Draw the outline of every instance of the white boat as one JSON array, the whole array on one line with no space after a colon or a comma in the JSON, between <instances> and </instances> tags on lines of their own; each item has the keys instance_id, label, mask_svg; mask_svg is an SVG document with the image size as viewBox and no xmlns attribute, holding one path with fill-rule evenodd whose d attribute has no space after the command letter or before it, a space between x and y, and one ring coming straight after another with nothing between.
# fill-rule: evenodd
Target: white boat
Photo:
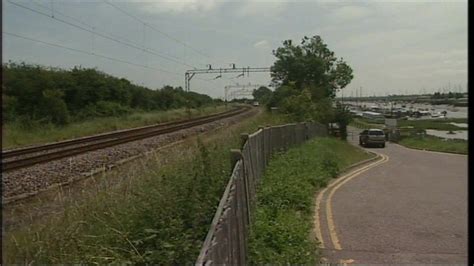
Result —
<instances>
[{"instance_id":1,"label":"white boat","mask_svg":"<svg viewBox=\"0 0 474 266\"><path fill-rule=\"evenodd\" d=\"M428 111L420 110L421 111L417 111L419 112L421 116L428 116L432 114Z\"/></svg>"},{"instance_id":2,"label":"white boat","mask_svg":"<svg viewBox=\"0 0 474 266\"><path fill-rule=\"evenodd\" d=\"M435 113L430 116L433 118L438 118L443 119L441 118L446 118L446 116L442 113Z\"/></svg>"}]
</instances>

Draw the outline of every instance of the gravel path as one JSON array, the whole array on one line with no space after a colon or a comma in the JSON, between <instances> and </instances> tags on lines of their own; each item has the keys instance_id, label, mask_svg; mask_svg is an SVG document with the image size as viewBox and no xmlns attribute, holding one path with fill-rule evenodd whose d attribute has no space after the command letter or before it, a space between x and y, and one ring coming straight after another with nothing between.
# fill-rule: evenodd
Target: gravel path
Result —
<instances>
[{"instance_id":1,"label":"gravel path","mask_svg":"<svg viewBox=\"0 0 474 266\"><path fill-rule=\"evenodd\" d=\"M103 168L111 167L118 162L147 152L162 146L185 138L188 136L194 135L224 126L234 124L247 117L254 115L258 110L253 109L237 116L186 129L171 133L131 142L71 157L29 167L10 172L3 173L2 184L2 192L3 202L7 203L18 198L26 197L47 189L55 185L67 183L83 178Z\"/></svg>"}]
</instances>

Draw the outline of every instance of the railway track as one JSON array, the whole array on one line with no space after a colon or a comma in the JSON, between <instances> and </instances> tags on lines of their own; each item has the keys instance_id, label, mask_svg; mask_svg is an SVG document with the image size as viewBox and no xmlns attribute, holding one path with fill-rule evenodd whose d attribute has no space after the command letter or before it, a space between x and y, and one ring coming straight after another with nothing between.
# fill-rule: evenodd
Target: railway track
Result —
<instances>
[{"instance_id":1,"label":"railway track","mask_svg":"<svg viewBox=\"0 0 474 266\"><path fill-rule=\"evenodd\" d=\"M155 125L119 131L64 141L43 145L12 150L6 151L2 151L2 170L5 172L23 168L37 164L44 163L88 152L113 146L133 141L173 132L184 129L212 122L241 114L251 109L251 107L246 106L233 109L222 113L204 116L191 119L168 122Z\"/></svg>"}]
</instances>

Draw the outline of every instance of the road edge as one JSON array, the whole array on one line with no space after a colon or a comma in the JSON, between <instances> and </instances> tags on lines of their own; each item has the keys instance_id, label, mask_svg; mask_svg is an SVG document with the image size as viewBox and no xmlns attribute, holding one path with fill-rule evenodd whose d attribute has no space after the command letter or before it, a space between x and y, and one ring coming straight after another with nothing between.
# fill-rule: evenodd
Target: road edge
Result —
<instances>
[{"instance_id":1,"label":"road edge","mask_svg":"<svg viewBox=\"0 0 474 266\"><path fill-rule=\"evenodd\" d=\"M338 176L334 179L338 179L341 176L350 172L354 169L369 163L374 161L378 159L380 156L380 155L374 152L362 149L363 150L367 153L371 154L374 157L361 161L360 161L346 167L338 173Z\"/></svg>"},{"instance_id":2,"label":"road edge","mask_svg":"<svg viewBox=\"0 0 474 266\"><path fill-rule=\"evenodd\" d=\"M389 143L397 145L400 146L402 146L404 148L417 151L427 152L432 153L436 153L444 155L454 155L463 156L467 156L470 154L465 154L450 152L445 152L430 150L416 148L408 147L404 145L398 143L392 142Z\"/></svg>"},{"instance_id":3,"label":"road edge","mask_svg":"<svg viewBox=\"0 0 474 266\"><path fill-rule=\"evenodd\" d=\"M372 157L352 164L346 167L338 173L337 177L333 178L328 183L325 187L321 187L318 191L315 192L313 203L314 203L313 210L314 210L313 217L313 226L312 230L310 234L310 238L315 240L318 244L318 253L320 253L321 249L325 247L322 240L318 239L318 232L320 232L319 224L318 219L318 213L319 209L317 206L318 199L322 193L326 191L334 182L338 182L340 180L339 178L349 173L354 171L358 168L360 168L373 162L380 159L382 156L377 153L363 149L359 147L361 149L365 152L374 156ZM324 263L324 257L321 257L320 263Z\"/></svg>"}]
</instances>

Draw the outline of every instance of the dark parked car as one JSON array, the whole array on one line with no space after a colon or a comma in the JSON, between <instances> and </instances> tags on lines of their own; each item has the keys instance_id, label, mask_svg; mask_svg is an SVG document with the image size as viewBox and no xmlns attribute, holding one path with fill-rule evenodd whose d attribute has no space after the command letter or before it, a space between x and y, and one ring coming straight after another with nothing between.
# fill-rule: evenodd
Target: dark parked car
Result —
<instances>
[{"instance_id":1,"label":"dark parked car","mask_svg":"<svg viewBox=\"0 0 474 266\"><path fill-rule=\"evenodd\" d=\"M381 147L385 147L386 136L385 135L384 131L380 129L368 129L361 132L359 138L359 144L362 146L376 145Z\"/></svg>"}]
</instances>

